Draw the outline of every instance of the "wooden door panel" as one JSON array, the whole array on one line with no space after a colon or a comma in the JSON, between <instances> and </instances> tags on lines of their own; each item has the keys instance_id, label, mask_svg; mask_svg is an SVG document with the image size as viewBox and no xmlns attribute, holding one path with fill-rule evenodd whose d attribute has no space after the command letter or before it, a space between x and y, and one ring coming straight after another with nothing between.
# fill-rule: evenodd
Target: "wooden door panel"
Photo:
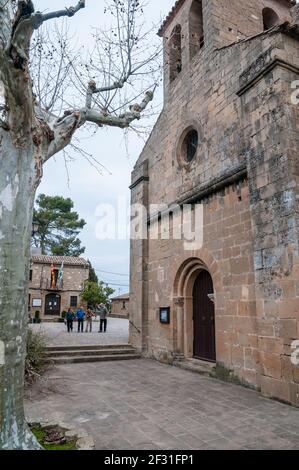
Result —
<instances>
[{"instance_id":1,"label":"wooden door panel","mask_svg":"<svg viewBox=\"0 0 299 470\"><path fill-rule=\"evenodd\" d=\"M47 295L45 301L45 315L47 315L60 316L60 312L61 300L60 296L55 294L49 294L51 295Z\"/></svg>"},{"instance_id":2,"label":"wooden door panel","mask_svg":"<svg viewBox=\"0 0 299 470\"><path fill-rule=\"evenodd\" d=\"M193 309L194 331L194 357L200 359L211 361L216 361L215 334L215 311L214 304L207 295L214 293L212 279L210 275L207 271L202 271L199 275L195 282L193 292Z\"/></svg>"}]
</instances>

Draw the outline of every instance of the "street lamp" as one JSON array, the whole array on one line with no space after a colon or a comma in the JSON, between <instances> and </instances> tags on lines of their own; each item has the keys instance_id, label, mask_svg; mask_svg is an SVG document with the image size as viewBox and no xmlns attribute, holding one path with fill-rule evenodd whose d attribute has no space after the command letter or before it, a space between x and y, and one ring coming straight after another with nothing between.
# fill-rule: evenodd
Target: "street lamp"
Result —
<instances>
[{"instance_id":1,"label":"street lamp","mask_svg":"<svg viewBox=\"0 0 299 470\"><path fill-rule=\"evenodd\" d=\"M32 236L33 236L38 232L39 228L39 222L35 220L33 220L32 225Z\"/></svg>"}]
</instances>

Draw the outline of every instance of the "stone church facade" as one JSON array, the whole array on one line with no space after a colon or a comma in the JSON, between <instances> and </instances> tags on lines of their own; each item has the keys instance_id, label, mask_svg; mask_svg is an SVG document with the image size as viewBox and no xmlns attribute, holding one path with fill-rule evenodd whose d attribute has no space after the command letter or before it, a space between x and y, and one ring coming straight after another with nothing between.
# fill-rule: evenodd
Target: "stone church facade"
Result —
<instances>
[{"instance_id":1,"label":"stone church facade","mask_svg":"<svg viewBox=\"0 0 299 470\"><path fill-rule=\"evenodd\" d=\"M299 80L299 11L292 0L178 0L159 31L164 43L164 108L132 173L131 197L133 205L144 205L147 210L147 236L131 238L130 342L146 355L167 362L193 358L219 364L229 370L245 384L261 390L264 394L299 406L299 367L292 360L294 341L299 340L299 214L298 208L299 186L299 106L294 99L293 81ZM203 206L203 244L195 250L187 249L183 240L163 239L163 212L154 214L150 209L153 204L180 207L182 212L185 205ZM170 213L170 236L182 214L176 210ZM155 229L160 236L150 236Z\"/></svg>"}]
</instances>

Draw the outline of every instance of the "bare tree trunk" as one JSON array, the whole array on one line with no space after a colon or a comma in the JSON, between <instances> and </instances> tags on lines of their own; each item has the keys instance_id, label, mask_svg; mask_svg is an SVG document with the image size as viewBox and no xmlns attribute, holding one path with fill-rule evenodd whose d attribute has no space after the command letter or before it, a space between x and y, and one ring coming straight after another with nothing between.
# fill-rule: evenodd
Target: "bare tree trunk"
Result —
<instances>
[{"instance_id":1,"label":"bare tree trunk","mask_svg":"<svg viewBox=\"0 0 299 470\"><path fill-rule=\"evenodd\" d=\"M30 241L33 208L36 186L36 173L33 142L26 148L16 149L9 133L0 130L0 159L1 163L0 182L0 326L0 344L4 353L1 358L0 367L0 449L40 449L39 445L29 430L25 420L23 402L24 378L24 368L28 317L27 308L28 288L27 288Z\"/></svg>"},{"instance_id":2,"label":"bare tree trunk","mask_svg":"<svg viewBox=\"0 0 299 470\"><path fill-rule=\"evenodd\" d=\"M98 87L94 79L94 64L88 74L89 83L85 87L85 102L80 101L73 109L66 109L62 115L54 116L54 103L58 96L64 97L63 84L67 77L58 72L52 98L43 103L43 92L35 97L30 65L30 49L33 33L44 23L55 18L71 17L85 7L85 0L78 0L76 6L49 13L35 12L32 0L0 0L0 192L0 449L40 449L39 445L26 425L23 404L24 364L26 355L28 280L30 253L29 254L35 192L42 175L42 166L46 161L69 145L75 132L86 123L94 123L100 127L107 126L126 129L134 122L138 122L151 101L156 87L151 84L141 103L134 103L133 96L128 98L126 91L119 104L114 101L126 84L133 88L131 79L146 75L144 68L148 65L148 72L151 76L151 62L157 58L157 53L150 54L144 62L139 60L140 43L138 37L146 38L147 34L141 34L135 18L138 13L143 17L143 3L132 0L125 2L111 1L110 11L115 17L117 34L111 31L111 37L104 34L99 53L97 68L102 86ZM43 66L45 55L41 48L38 66L39 71ZM55 107L59 111L64 101L62 97L61 103ZM44 85L50 80L47 74ZM35 91L41 92L38 85ZM139 90L135 95L141 97Z\"/></svg>"}]
</instances>

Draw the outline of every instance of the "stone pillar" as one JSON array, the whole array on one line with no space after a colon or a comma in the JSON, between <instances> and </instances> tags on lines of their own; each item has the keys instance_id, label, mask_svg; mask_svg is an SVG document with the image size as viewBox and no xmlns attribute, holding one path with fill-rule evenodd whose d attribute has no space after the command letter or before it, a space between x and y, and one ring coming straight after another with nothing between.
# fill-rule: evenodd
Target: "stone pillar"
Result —
<instances>
[{"instance_id":1,"label":"stone pillar","mask_svg":"<svg viewBox=\"0 0 299 470\"><path fill-rule=\"evenodd\" d=\"M180 358L184 358L184 298L180 297L175 300L176 312L176 339L175 352L179 357Z\"/></svg>"},{"instance_id":2,"label":"stone pillar","mask_svg":"<svg viewBox=\"0 0 299 470\"><path fill-rule=\"evenodd\" d=\"M299 124L299 109L291 103L292 82L299 79L299 70L293 63L286 64L286 58L292 59L292 40L286 36L282 36L276 50L268 50L240 77L241 87L239 92L243 114L247 146L246 152L249 183L254 246L254 261L257 307L257 321L261 387L263 394L299 405L299 370L291 362L291 346L294 340L298 338L299 328L299 267L298 234L299 220L298 216L299 174L298 156L299 148L298 128ZM281 59L276 55L278 50L283 54L283 47L288 47L288 55ZM296 57L297 41L294 41L294 57Z\"/></svg>"},{"instance_id":3,"label":"stone pillar","mask_svg":"<svg viewBox=\"0 0 299 470\"><path fill-rule=\"evenodd\" d=\"M141 352L146 353L148 348L148 256L147 223L149 176L148 175L148 162L146 161L136 166L132 174L131 197L131 206L140 205L140 209L144 207L143 221L141 222L144 227L142 238L136 238L135 234L131 233L130 260L131 269L130 270L130 343ZM135 218L135 210L133 210L132 217Z\"/></svg>"}]
</instances>

